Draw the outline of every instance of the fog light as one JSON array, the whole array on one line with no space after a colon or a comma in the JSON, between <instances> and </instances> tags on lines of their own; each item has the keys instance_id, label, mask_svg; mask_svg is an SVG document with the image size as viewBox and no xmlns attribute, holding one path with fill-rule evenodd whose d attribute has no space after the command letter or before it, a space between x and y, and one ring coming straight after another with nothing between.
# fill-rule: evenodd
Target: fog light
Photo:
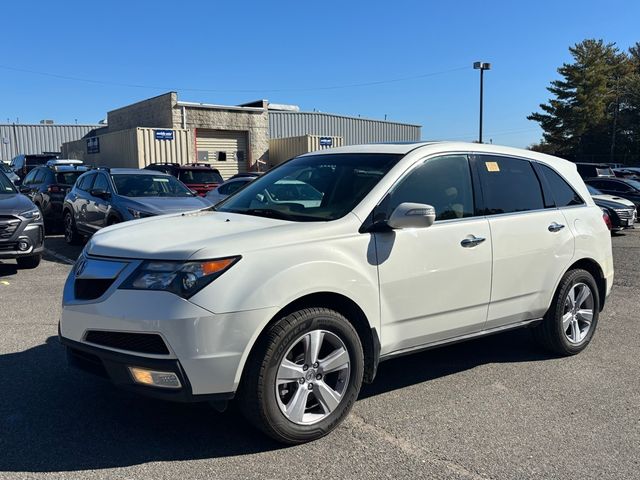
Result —
<instances>
[{"instance_id":1,"label":"fog light","mask_svg":"<svg viewBox=\"0 0 640 480\"><path fill-rule=\"evenodd\" d=\"M29 250L30 246L29 242L25 240L20 240L18 243L18 250L21 251L25 251Z\"/></svg>"},{"instance_id":2,"label":"fog light","mask_svg":"<svg viewBox=\"0 0 640 480\"><path fill-rule=\"evenodd\" d=\"M139 384L156 387L176 389L181 388L181 384L176 374L172 372L155 371L137 367L132 367L128 367L134 381Z\"/></svg>"}]
</instances>

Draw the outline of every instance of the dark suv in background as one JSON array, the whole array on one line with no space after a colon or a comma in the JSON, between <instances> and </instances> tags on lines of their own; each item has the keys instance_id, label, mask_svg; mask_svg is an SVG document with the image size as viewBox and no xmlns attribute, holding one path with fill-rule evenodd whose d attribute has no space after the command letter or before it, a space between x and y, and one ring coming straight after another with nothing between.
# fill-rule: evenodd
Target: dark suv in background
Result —
<instances>
[{"instance_id":1,"label":"dark suv in background","mask_svg":"<svg viewBox=\"0 0 640 480\"><path fill-rule=\"evenodd\" d=\"M47 229L54 230L62 226L64 199L80 175L88 171L92 167L84 166L80 160L49 160L45 166L35 168L28 173L19 188L20 192L30 197L33 202L42 212Z\"/></svg>"},{"instance_id":2,"label":"dark suv in background","mask_svg":"<svg viewBox=\"0 0 640 480\"><path fill-rule=\"evenodd\" d=\"M17 174L21 181L25 178L28 173L34 168L44 165L50 160L58 158L58 153L44 153L42 154L22 154L18 155L11 160L10 166L13 171Z\"/></svg>"},{"instance_id":3,"label":"dark suv in background","mask_svg":"<svg viewBox=\"0 0 640 480\"><path fill-rule=\"evenodd\" d=\"M598 177L608 177L615 178L615 174L612 168L608 164L590 163L576 162L577 169L580 176L584 179Z\"/></svg>"},{"instance_id":4,"label":"dark suv in background","mask_svg":"<svg viewBox=\"0 0 640 480\"><path fill-rule=\"evenodd\" d=\"M177 178L184 184L199 195L204 196L223 182L220 172L207 163L192 163L188 164L168 163L153 163L145 167L145 169L163 172L172 175Z\"/></svg>"},{"instance_id":5,"label":"dark suv in background","mask_svg":"<svg viewBox=\"0 0 640 480\"><path fill-rule=\"evenodd\" d=\"M13 184L4 173L0 170L0 259L16 259L19 267L24 268L34 268L39 265L44 247L44 227L41 214L37 207L33 204L29 198L19 193Z\"/></svg>"}]
</instances>

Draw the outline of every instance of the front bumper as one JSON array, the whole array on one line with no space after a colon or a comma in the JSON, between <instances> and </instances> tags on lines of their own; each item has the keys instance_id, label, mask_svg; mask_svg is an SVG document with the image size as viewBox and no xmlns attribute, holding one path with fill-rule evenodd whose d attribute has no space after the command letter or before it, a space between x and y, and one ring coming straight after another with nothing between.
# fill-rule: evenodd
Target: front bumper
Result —
<instances>
[{"instance_id":1,"label":"front bumper","mask_svg":"<svg viewBox=\"0 0 640 480\"><path fill-rule=\"evenodd\" d=\"M168 394L171 398L198 400L210 395L230 396L237 390L245 362L256 339L267 323L277 312L276 308L270 308L228 313L214 313L178 296L167 292L117 289L118 287L138 265L139 261L122 261L125 267L117 266L113 271L118 272L116 280L100 297L89 301L75 299L75 267L65 283L60 330L61 341L67 345L72 354L86 352L94 356L115 383L127 387L131 383L126 366L154 367L156 362L176 374L186 387L180 395ZM98 345L87 340L89 331L156 334L161 337L168 350L163 355L132 351L125 346L118 347ZM167 393L156 387L141 387L134 385L137 392L166 397ZM90 265L84 272L95 273ZM100 265L105 272L110 266Z\"/></svg>"},{"instance_id":2,"label":"front bumper","mask_svg":"<svg viewBox=\"0 0 640 480\"><path fill-rule=\"evenodd\" d=\"M27 220L22 220L12 235L8 238L4 238L0 239L0 259L14 259L20 257L25 257L40 254L44 249L44 227L41 220L34 222ZM21 240L26 240L30 246L27 250L22 251L18 249L18 245Z\"/></svg>"}]
</instances>

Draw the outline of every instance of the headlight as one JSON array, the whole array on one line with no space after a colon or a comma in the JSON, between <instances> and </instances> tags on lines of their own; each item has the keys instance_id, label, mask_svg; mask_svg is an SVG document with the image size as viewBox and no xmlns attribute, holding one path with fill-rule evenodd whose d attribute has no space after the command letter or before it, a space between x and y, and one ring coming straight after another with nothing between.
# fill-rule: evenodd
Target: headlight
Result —
<instances>
[{"instance_id":1,"label":"headlight","mask_svg":"<svg viewBox=\"0 0 640 480\"><path fill-rule=\"evenodd\" d=\"M40 210L36 207L36 208L26 211L20 214L22 217L33 220L38 220L41 218L41 214Z\"/></svg>"},{"instance_id":2,"label":"headlight","mask_svg":"<svg viewBox=\"0 0 640 480\"><path fill-rule=\"evenodd\" d=\"M144 218L154 216L155 214L143 211L138 210L131 208L127 208L127 209L132 216L136 219Z\"/></svg>"},{"instance_id":3,"label":"headlight","mask_svg":"<svg viewBox=\"0 0 640 480\"><path fill-rule=\"evenodd\" d=\"M182 262L164 261L144 261L119 288L123 289L167 291L184 298L189 298L220 276L242 258L237 256L211 260Z\"/></svg>"}]
</instances>

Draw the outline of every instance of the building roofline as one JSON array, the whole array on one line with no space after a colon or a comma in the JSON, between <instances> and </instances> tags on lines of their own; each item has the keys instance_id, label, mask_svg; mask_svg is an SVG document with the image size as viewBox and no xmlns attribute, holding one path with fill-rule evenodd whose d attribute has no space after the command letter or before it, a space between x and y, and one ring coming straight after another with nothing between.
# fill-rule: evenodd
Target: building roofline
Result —
<instances>
[{"instance_id":1,"label":"building roofline","mask_svg":"<svg viewBox=\"0 0 640 480\"><path fill-rule=\"evenodd\" d=\"M234 106L227 105L213 104L194 102L183 101L179 101L175 104L178 106L183 106L187 107L220 110L242 111L261 112L266 111L266 108L260 107Z\"/></svg>"},{"instance_id":2,"label":"building roofline","mask_svg":"<svg viewBox=\"0 0 640 480\"><path fill-rule=\"evenodd\" d=\"M369 121L387 124L392 124L408 126L422 128L422 125L403 122L369 118L365 117L361 117L337 114L324 112L310 111L291 111L273 110L269 110L269 113L280 114L289 114L293 115L304 114L321 115L340 118Z\"/></svg>"},{"instance_id":3,"label":"building roofline","mask_svg":"<svg viewBox=\"0 0 640 480\"><path fill-rule=\"evenodd\" d=\"M67 124L59 123L49 124L45 124L15 123L0 123L0 127L14 127L12 126L21 127L25 126L30 127L58 127L62 126L69 127L93 127L91 128L99 127L103 127L107 125L101 124Z\"/></svg>"}]
</instances>

